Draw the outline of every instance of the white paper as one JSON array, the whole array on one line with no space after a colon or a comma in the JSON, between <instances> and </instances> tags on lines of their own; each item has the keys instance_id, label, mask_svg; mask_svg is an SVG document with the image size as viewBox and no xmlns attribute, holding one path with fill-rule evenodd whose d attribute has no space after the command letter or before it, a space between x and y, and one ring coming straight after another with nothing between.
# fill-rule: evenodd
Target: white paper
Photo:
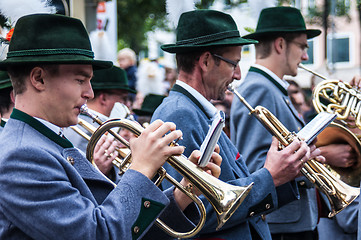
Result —
<instances>
[{"instance_id":1,"label":"white paper","mask_svg":"<svg viewBox=\"0 0 361 240\"><path fill-rule=\"evenodd\" d=\"M297 133L297 136L303 140L308 144L309 144L314 140L316 136L320 133L336 118L336 114L332 114L327 112L321 112L314 118L305 126Z\"/></svg>"},{"instance_id":2,"label":"white paper","mask_svg":"<svg viewBox=\"0 0 361 240\"><path fill-rule=\"evenodd\" d=\"M214 150L222 131L224 126L225 126L224 113L220 111L215 115L215 116L209 129L204 141L203 142L200 148L201 154L198 164L200 167L204 167L207 165L211 158L211 156Z\"/></svg>"}]
</instances>

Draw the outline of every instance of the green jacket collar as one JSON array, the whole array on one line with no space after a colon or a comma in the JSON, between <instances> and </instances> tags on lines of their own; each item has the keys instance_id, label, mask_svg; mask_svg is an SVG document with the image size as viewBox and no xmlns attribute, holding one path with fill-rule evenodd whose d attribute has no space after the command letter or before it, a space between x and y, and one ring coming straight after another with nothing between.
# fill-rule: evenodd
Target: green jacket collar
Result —
<instances>
[{"instance_id":1,"label":"green jacket collar","mask_svg":"<svg viewBox=\"0 0 361 240\"><path fill-rule=\"evenodd\" d=\"M31 116L15 108L14 108L10 118L18 120L26 123L51 140L64 148L73 148L73 145L69 140L58 135L43 124Z\"/></svg>"},{"instance_id":2,"label":"green jacket collar","mask_svg":"<svg viewBox=\"0 0 361 240\"><path fill-rule=\"evenodd\" d=\"M255 72L258 73L262 75L268 79L286 96L288 96L288 94L287 90L283 87L268 74L262 70L258 68L254 67L252 67L248 70L251 72Z\"/></svg>"},{"instance_id":3,"label":"green jacket collar","mask_svg":"<svg viewBox=\"0 0 361 240\"><path fill-rule=\"evenodd\" d=\"M1 121L0 126L3 127L4 127L6 123L2 118Z\"/></svg>"}]
</instances>

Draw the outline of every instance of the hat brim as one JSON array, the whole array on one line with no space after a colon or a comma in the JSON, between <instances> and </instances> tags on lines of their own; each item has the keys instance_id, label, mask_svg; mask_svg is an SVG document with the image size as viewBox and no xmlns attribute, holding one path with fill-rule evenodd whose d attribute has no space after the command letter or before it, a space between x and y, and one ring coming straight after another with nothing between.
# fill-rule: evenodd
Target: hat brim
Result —
<instances>
[{"instance_id":1,"label":"hat brim","mask_svg":"<svg viewBox=\"0 0 361 240\"><path fill-rule=\"evenodd\" d=\"M9 79L9 82L8 82L4 84L0 84L0 89L4 89L12 87L12 84Z\"/></svg>"},{"instance_id":2,"label":"hat brim","mask_svg":"<svg viewBox=\"0 0 361 240\"><path fill-rule=\"evenodd\" d=\"M315 37L321 34L321 31L317 29L299 30L289 29L291 30L268 30L255 32L244 36L242 36L242 38L249 39L260 40L264 38L265 37L274 35L278 34L287 33L306 33L307 37L307 39L310 39Z\"/></svg>"},{"instance_id":3,"label":"hat brim","mask_svg":"<svg viewBox=\"0 0 361 240\"><path fill-rule=\"evenodd\" d=\"M150 116L152 115L154 111L150 110L142 109L133 109L133 111L136 115L141 116Z\"/></svg>"},{"instance_id":4,"label":"hat brim","mask_svg":"<svg viewBox=\"0 0 361 240\"><path fill-rule=\"evenodd\" d=\"M236 38L232 38L224 39L217 41L215 41L204 44L195 45L194 43L192 44L176 45L178 44L166 44L161 46L161 49L167 52L172 53L185 53L203 49L208 47L212 47L225 46L223 47L232 46L236 46L252 44L258 43L258 41L251 39L245 39L238 37Z\"/></svg>"},{"instance_id":5,"label":"hat brim","mask_svg":"<svg viewBox=\"0 0 361 240\"><path fill-rule=\"evenodd\" d=\"M137 91L129 87L125 86L119 86L109 85L102 83L97 83L99 84L93 83L92 84L92 88L95 90L111 90L109 89L118 90L124 90L128 92L128 93L132 93L136 94L137 92Z\"/></svg>"},{"instance_id":6,"label":"hat brim","mask_svg":"<svg viewBox=\"0 0 361 240\"><path fill-rule=\"evenodd\" d=\"M30 56L9 58L4 60L5 61L0 62L0 70L7 70L7 66L25 65L34 64L88 64L93 66L93 70L104 69L111 68L113 65L112 61L95 60L87 57L75 55L53 55L51 56Z\"/></svg>"}]
</instances>

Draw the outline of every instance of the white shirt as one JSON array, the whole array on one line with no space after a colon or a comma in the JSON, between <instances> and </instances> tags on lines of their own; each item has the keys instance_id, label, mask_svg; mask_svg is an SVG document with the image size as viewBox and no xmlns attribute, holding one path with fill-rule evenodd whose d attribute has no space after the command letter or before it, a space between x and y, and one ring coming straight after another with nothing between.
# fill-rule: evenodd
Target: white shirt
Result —
<instances>
[{"instance_id":1,"label":"white shirt","mask_svg":"<svg viewBox=\"0 0 361 240\"><path fill-rule=\"evenodd\" d=\"M279 78L277 75L267 68L261 65L257 64L253 64L252 66L256 68L260 69L269 75L277 82L287 91L288 87L289 87L289 83L288 82L284 80Z\"/></svg>"},{"instance_id":2,"label":"white shirt","mask_svg":"<svg viewBox=\"0 0 361 240\"><path fill-rule=\"evenodd\" d=\"M39 121L47 127L56 133L57 135L62 136L63 136L63 129L58 126L56 126L56 125L49 122L43 119L37 117L33 117Z\"/></svg>"}]
</instances>

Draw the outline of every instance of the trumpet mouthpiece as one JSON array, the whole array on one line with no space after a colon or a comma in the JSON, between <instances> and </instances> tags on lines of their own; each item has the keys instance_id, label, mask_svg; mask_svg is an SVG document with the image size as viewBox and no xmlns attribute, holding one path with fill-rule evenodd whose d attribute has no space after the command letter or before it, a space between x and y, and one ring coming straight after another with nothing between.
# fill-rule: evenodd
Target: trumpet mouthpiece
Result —
<instances>
[{"instance_id":1,"label":"trumpet mouthpiece","mask_svg":"<svg viewBox=\"0 0 361 240\"><path fill-rule=\"evenodd\" d=\"M80 109L80 113L87 114L88 112L88 108L86 104L82 105Z\"/></svg>"},{"instance_id":2,"label":"trumpet mouthpiece","mask_svg":"<svg viewBox=\"0 0 361 240\"><path fill-rule=\"evenodd\" d=\"M230 83L227 88L228 88L229 91L233 92L235 88L233 84L231 83Z\"/></svg>"}]
</instances>

